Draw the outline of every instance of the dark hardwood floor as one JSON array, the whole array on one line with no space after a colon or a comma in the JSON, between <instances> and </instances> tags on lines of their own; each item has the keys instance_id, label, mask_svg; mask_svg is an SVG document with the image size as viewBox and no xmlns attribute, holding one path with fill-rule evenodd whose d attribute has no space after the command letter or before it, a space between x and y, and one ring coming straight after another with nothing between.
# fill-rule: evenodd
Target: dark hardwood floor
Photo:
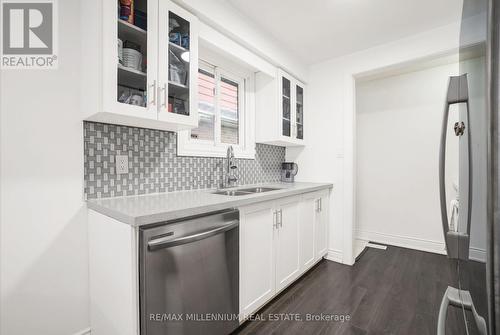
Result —
<instances>
[{"instance_id":1,"label":"dark hardwood floor","mask_svg":"<svg viewBox=\"0 0 500 335\"><path fill-rule=\"evenodd\" d=\"M436 329L437 317L442 296L448 285L454 281L456 271L455 265L444 256L401 248L388 246L388 250L368 249L358 262L352 267L324 260L276 298L255 314L261 319L246 322L234 333L239 334L331 334L346 335L350 334L363 335L389 334L414 335L435 335ZM459 335L466 334L461 310L457 308L449 308L447 322L447 334ZM350 317L349 321L305 321L307 314L324 315L341 315ZM480 283L484 275L484 264L472 265L472 276L477 276L476 281ZM302 321L280 320L280 313L289 313L298 314ZM481 314L485 313L485 302L476 302Z\"/></svg>"}]
</instances>

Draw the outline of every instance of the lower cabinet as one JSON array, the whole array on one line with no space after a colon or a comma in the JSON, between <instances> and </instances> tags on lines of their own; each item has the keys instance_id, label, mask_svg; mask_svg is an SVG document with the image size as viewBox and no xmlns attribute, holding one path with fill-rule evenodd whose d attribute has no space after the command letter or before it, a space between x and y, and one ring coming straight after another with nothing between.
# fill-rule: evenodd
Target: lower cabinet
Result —
<instances>
[{"instance_id":1,"label":"lower cabinet","mask_svg":"<svg viewBox=\"0 0 500 335\"><path fill-rule=\"evenodd\" d=\"M247 317L256 311L282 290L292 283L324 256L327 252L327 239L329 190L309 193L298 196L289 197L239 208L240 212L240 313L241 317Z\"/></svg>"},{"instance_id":2,"label":"lower cabinet","mask_svg":"<svg viewBox=\"0 0 500 335\"><path fill-rule=\"evenodd\" d=\"M275 209L276 214L275 223L275 237L276 263L276 291L280 291L294 281L300 275L299 246L299 225L300 197L283 198L275 203Z\"/></svg>"},{"instance_id":3,"label":"lower cabinet","mask_svg":"<svg viewBox=\"0 0 500 335\"><path fill-rule=\"evenodd\" d=\"M329 202L329 191L323 192L316 192L304 194L300 206L300 243L299 247L300 251L300 267L301 271L305 271L327 254L328 228L329 212L328 214Z\"/></svg>"},{"instance_id":4,"label":"lower cabinet","mask_svg":"<svg viewBox=\"0 0 500 335\"><path fill-rule=\"evenodd\" d=\"M316 255L315 234L319 230L315 229L317 216L316 207L318 197L318 193L311 193L304 195L301 205L300 212L300 243L299 247L300 251L300 267L301 271L305 271L315 263L317 259Z\"/></svg>"},{"instance_id":5,"label":"lower cabinet","mask_svg":"<svg viewBox=\"0 0 500 335\"><path fill-rule=\"evenodd\" d=\"M320 259L326 255L328 250L328 232L329 210L329 192L321 192L315 200L315 214L314 218L315 240L315 258L316 260Z\"/></svg>"},{"instance_id":6,"label":"lower cabinet","mask_svg":"<svg viewBox=\"0 0 500 335\"><path fill-rule=\"evenodd\" d=\"M246 207L240 208L240 300L240 315L245 316L250 314L261 306L273 296L275 292L275 258L274 241L275 233L274 224L276 217L273 202L264 202Z\"/></svg>"}]
</instances>

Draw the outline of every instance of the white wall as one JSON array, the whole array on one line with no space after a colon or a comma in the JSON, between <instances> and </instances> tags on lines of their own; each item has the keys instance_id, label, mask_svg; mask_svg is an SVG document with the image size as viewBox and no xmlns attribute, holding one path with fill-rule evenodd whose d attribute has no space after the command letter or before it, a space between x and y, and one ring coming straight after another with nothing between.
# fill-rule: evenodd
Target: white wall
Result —
<instances>
[{"instance_id":1,"label":"white wall","mask_svg":"<svg viewBox=\"0 0 500 335\"><path fill-rule=\"evenodd\" d=\"M308 113L305 117L305 134L308 144L304 149L287 149L287 159L296 161L301 166L297 180L316 180L333 181L335 185L331 202L332 213L329 246L332 255L341 259L343 263L350 264L354 262L352 246L355 217L355 158L354 154L355 142L355 77L361 74L381 69L425 59L456 52L459 44L460 23L458 22L397 41L317 64L310 68L308 87ZM462 37L464 45L478 43L485 40L485 15L480 15L469 19L464 24L471 25L470 35Z\"/></svg>"},{"instance_id":2,"label":"white wall","mask_svg":"<svg viewBox=\"0 0 500 335\"><path fill-rule=\"evenodd\" d=\"M356 235L375 242L390 243L436 252L444 253L444 243L441 225L438 182L438 155L442 118L442 110L446 95L447 84L449 76L458 74L458 62L394 76L356 83L356 165L357 169L356 182ZM450 131L447 164L448 176L455 176L447 180L448 194L452 194L451 182L458 179L458 142ZM455 122L450 119L449 125Z\"/></svg>"},{"instance_id":3,"label":"white wall","mask_svg":"<svg viewBox=\"0 0 500 335\"><path fill-rule=\"evenodd\" d=\"M87 328L89 324L88 304L88 262L86 212L83 200L83 132L79 103L80 23L80 1L76 0L59 1L59 70L10 70L1 72L0 107L1 154L0 169L1 182L0 201L1 210L0 233L0 334L33 335L70 335Z\"/></svg>"}]
</instances>

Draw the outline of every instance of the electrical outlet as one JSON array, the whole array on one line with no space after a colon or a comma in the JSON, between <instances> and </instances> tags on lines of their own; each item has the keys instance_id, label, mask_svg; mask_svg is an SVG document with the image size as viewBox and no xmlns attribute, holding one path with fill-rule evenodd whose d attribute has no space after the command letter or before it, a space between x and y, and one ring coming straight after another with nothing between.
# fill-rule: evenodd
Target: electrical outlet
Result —
<instances>
[{"instance_id":1,"label":"electrical outlet","mask_svg":"<svg viewBox=\"0 0 500 335\"><path fill-rule=\"evenodd\" d=\"M116 168L116 174L127 174L128 172L128 156L126 155L117 155L115 156Z\"/></svg>"}]
</instances>

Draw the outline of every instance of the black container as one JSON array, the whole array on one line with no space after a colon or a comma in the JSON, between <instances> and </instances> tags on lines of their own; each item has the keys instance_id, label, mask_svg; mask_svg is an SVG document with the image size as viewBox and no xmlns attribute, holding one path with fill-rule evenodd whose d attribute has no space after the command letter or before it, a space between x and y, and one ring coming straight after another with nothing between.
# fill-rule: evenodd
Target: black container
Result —
<instances>
[{"instance_id":1,"label":"black container","mask_svg":"<svg viewBox=\"0 0 500 335\"><path fill-rule=\"evenodd\" d=\"M134 24L138 27L144 30L147 30L147 13L141 11L136 9L134 12Z\"/></svg>"}]
</instances>

